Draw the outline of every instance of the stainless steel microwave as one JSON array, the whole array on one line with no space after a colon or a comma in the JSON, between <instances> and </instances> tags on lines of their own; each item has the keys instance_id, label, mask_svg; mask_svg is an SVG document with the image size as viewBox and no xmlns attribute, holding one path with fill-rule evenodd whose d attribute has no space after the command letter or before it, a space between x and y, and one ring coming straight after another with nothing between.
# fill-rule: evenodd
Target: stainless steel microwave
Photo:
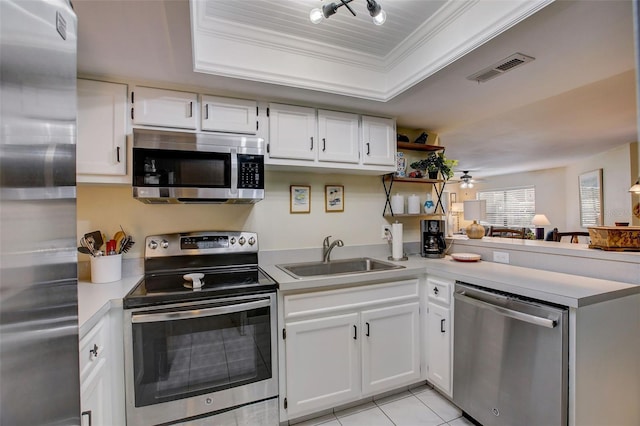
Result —
<instances>
[{"instance_id":1,"label":"stainless steel microwave","mask_svg":"<svg viewBox=\"0 0 640 426\"><path fill-rule=\"evenodd\" d=\"M180 203L256 203L264 198L264 142L262 138L237 135L176 132L158 130L134 129L133 134L132 186L134 198L145 203L163 204Z\"/></svg>"}]
</instances>

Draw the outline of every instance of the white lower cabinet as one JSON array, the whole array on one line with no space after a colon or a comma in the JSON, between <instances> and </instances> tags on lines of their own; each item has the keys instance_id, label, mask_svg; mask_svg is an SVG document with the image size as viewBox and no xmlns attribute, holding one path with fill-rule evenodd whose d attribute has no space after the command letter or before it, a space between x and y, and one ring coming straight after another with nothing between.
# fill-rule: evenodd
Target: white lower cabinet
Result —
<instances>
[{"instance_id":1,"label":"white lower cabinet","mask_svg":"<svg viewBox=\"0 0 640 426\"><path fill-rule=\"evenodd\" d=\"M362 346L362 391L364 396L371 395L411 382L419 380L420 376L419 319L419 302L364 311L361 314Z\"/></svg>"},{"instance_id":2,"label":"white lower cabinet","mask_svg":"<svg viewBox=\"0 0 640 426\"><path fill-rule=\"evenodd\" d=\"M80 369L82 426L113 425L111 417L110 376L108 369L110 344L108 318L103 318L80 340Z\"/></svg>"},{"instance_id":3,"label":"white lower cabinet","mask_svg":"<svg viewBox=\"0 0 640 426\"><path fill-rule=\"evenodd\" d=\"M352 313L302 321L288 323L286 327L287 390L288 408L290 413L315 411L338 404L342 401L352 399L358 396L360 391L359 378L360 378L359 341L353 337L359 314Z\"/></svg>"},{"instance_id":4,"label":"white lower cabinet","mask_svg":"<svg viewBox=\"0 0 640 426\"><path fill-rule=\"evenodd\" d=\"M102 317L81 339L79 344L80 362L81 426L108 426L124 424L124 385L122 341L122 308L113 308Z\"/></svg>"},{"instance_id":5,"label":"white lower cabinet","mask_svg":"<svg viewBox=\"0 0 640 426\"><path fill-rule=\"evenodd\" d=\"M454 285L452 281L441 278L427 277L428 298L427 309L427 345L426 352L427 378L431 383L448 396L452 397L453 336L452 293Z\"/></svg>"},{"instance_id":6,"label":"white lower cabinet","mask_svg":"<svg viewBox=\"0 0 640 426\"><path fill-rule=\"evenodd\" d=\"M293 418L337 406L419 381L421 376L420 365L420 333L418 279L284 296L284 322L283 340L285 359L286 387L281 393L288 419Z\"/></svg>"}]
</instances>

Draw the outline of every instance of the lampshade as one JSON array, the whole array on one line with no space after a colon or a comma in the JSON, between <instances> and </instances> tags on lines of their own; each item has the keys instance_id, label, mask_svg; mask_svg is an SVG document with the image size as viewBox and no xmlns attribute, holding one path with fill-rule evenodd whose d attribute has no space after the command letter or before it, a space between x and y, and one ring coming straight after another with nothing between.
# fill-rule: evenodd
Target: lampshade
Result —
<instances>
[{"instance_id":1,"label":"lampshade","mask_svg":"<svg viewBox=\"0 0 640 426\"><path fill-rule=\"evenodd\" d=\"M486 219L486 200L469 200L463 202L464 216L464 220L482 220Z\"/></svg>"},{"instance_id":2,"label":"lampshade","mask_svg":"<svg viewBox=\"0 0 640 426\"><path fill-rule=\"evenodd\" d=\"M547 217L543 214L535 214L532 220L532 224L536 226L541 226L550 225L550 222Z\"/></svg>"},{"instance_id":3,"label":"lampshade","mask_svg":"<svg viewBox=\"0 0 640 426\"><path fill-rule=\"evenodd\" d=\"M464 211L464 204L462 203L454 202L456 203L452 203L451 210L452 213L459 213Z\"/></svg>"},{"instance_id":4,"label":"lampshade","mask_svg":"<svg viewBox=\"0 0 640 426\"><path fill-rule=\"evenodd\" d=\"M634 185L633 184L629 190L629 192L634 192L632 193L640 194L640 179L638 179Z\"/></svg>"}]
</instances>

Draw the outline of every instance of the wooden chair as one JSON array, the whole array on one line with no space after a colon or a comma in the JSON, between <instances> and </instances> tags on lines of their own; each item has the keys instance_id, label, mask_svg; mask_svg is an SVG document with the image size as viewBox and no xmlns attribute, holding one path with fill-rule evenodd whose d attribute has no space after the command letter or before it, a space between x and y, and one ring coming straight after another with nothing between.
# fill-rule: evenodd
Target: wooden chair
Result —
<instances>
[{"instance_id":1,"label":"wooden chair","mask_svg":"<svg viewBox=\"0 0 640 426\"><path fill-rule=\"evenodd\" d=\"M582 231L568 232L559 232L555 228L552 235L553 241L557 242L561 242L562 237L570 237L570 243L579 243L579 236L584 236L589 237L589 232Z\"/></svg>"},{"instance_id":2,"label":"wooden chair","mask_svg":"<svg viewBox=\"0 0 640 426\"><path fill-rule=\"evenodd\" d=\"M490 226L487 236L494 237L511 238L520 239L524 239L526 235L526 228L516 228L498 227Z\"/></svg>"}]
</instances>

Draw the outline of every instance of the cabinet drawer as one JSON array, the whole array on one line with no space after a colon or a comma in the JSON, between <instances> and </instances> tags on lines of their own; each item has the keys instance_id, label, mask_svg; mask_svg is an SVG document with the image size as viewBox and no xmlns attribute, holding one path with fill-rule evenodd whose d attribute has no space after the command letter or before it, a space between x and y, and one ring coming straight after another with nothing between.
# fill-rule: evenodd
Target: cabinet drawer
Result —
<instances>
[{"instance_id":1,"label":"cabinet drawer","mask_svg":"<svg viewBox=\"0 0 640 426\"><path fill-rule=\"evenodd\" d=\"M416 299L419 297L418 286L418 279L400 281L380 284L365 285L343 289L316 292L296 295L284 296L284 309L285 319L296 318L303 316L319 314L346 309L354 309L382 303L387 304Z\"/></svg>"},{"instance_id":2,"label":"cabinet drawer","mask_svg":"<svg viewBox=\"0 0 640 426\"><path fill-rule=\"evenodd\" d=\"M108 345L109 332L106 320L103 317L80 341L79 345L80 365L80 377L81 381L85 380L92 372L94 368L100 365L100 361L106 357L106 352Z\"/></svg>"},{"instance_id":3,"label":"cabinet drawer","mask_svg":"<svg viewBox=\"0 0 640 426\"><path fill-rule=\"evenodd\" d=\"M443 305L450 306L451 300L451 291L453 287L454 283L451 281L440 278L434 278L428 277L427 281L428 299L432 301L439 302Z\"/></svg>"}]
</instances>

